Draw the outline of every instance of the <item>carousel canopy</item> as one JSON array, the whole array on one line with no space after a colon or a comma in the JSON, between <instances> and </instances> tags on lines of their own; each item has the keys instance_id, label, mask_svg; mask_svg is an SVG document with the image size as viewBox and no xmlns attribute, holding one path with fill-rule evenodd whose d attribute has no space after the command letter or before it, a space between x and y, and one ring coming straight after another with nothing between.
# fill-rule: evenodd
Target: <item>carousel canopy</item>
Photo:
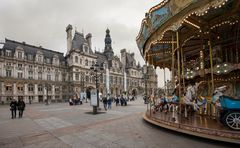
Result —
<instances>
[{"instance_id":1,"label":"carousel canopy","mask_svg":"<svg viewBox=\"0 0 240 148\"><path fill-rule=\"evenodd\" d=\"M206 54L209 54L209 39L212 43L214 48L213 55L217 55L218 47L221 50L227 47L238 45L239 41L238 33L239 29L240 0L164 0L159 4L151 8L142 21L140 32L136 39L139 50L146 61L155 66L171 68L172 63L177 61L172 61L172 59L177 57L176 51L181 48L183 51L184 62L187 63L186 66L198 67L194 63L198 63L201 59L201 50ZM208 60L210 59L206 56L204 60ZM218 61L217 56L216 57L215 61Z\"/></svg>"}]
</instances>

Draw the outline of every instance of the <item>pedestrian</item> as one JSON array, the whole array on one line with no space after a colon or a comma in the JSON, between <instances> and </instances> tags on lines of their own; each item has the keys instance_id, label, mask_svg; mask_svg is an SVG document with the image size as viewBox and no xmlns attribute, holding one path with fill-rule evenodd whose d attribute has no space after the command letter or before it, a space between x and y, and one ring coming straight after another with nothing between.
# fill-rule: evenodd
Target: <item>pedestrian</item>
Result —
<instances>
[{"instance_id":1,"label":"pedestrian","mask_svg":"<svg viewBox=\"0 0 240 148\"><path fill-rule=\"evenodd\" d=\"M12 116L12 120L14 118L16 118L17 102L15 99L11 99L10 108Z\"/></svg>"},{"instance_id":2,"label":"pedestrian","mask_svg":"<svg viewBox=\"0 0 240 148\"><path fill-rule=\"evenodd\" d=\"M118 97L117 95L116 99L115 103L116 101L116 106L120 105L119 104L119 95Z\"/></svg>"},{"instance_id":3,"label":"pedestrian","mask_svg":"<svg viewBox=\"0 0 240 148\"><path fill-rule=\"evenodd\" d=\"M111 109L112 105L112 97L109 96L107 101L108 105L108 109Z\"/></svg>"},{"instance_id":4,"label":"pedestrian","mask_svg":"<svg viewBox=\"0 0 240 148\"><path fill-rule=\"evenodd\" d=\"M71 97L69 100L69 105L72 106L73 105L73 101Z\"/></svg>"},{"instance_id":5,"label":"pedestrian","mask_svg":"<svg viewBox=\"0 0 240 148\"><path fill-rule=\"evenodd\" d=\"M107 110L107 97L104 97L102 98L103 100L104 109Z\"/></svg>"},{"instance_id":6,"label":"pedestrian","mask_svg":"<svg viewBox=\"0 0 240 148\"><path fill-rule=\"evenodd\" d=\"M19 118L22 118L24 109L25 109L25 101L24 103L23 99L19 99L17 106L18 105L19 114Z\"/></svg>"},{"instance_id":7,"label":"pedestrian","mask_svg":"<svg viewBox=\"0 0 240 148\"><path fill-rule=\"evenodd\" d=\"M123 100L124 102L123 94L120 99L121 106L123 106L123 102L124 104Z\"/></svg>"}]
</instances>

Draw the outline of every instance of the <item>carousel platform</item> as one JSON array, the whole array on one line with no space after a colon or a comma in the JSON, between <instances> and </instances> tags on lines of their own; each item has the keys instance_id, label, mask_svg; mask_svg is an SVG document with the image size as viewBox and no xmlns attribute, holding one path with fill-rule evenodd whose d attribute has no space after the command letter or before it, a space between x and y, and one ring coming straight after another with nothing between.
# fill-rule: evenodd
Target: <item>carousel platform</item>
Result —
<instances>
[{"instance_id":1,"label":"carousel platform","mask_svg":"<svg viewBox=\"0 0 240 148\"><path fill-rule=\"evenodd\" d=\"M216 120L211 118L207 116L198 115L194 115L190 117L187 117L187 118L182 115L174 115L175 118L173 118L172 112L167 113L159 112L153 113L149 111L148 111L143 115L143 119L148 122L155 125L178 132L187 134L204 138L220 141L232 143L240 144L240 131L234 131L229 129Z\"/></svg>"}]
</instances>

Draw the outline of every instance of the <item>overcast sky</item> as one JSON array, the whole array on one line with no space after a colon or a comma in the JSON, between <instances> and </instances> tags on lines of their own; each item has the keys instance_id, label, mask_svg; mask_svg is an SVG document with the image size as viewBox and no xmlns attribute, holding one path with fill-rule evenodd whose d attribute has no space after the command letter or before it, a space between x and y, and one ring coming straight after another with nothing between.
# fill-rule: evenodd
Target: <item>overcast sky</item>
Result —
<instances>
[{"instance_id":1,"label":"overcast sky","mask_svg":"<svg viewBox=\"0 0 240 148\"><path fill-rule=\"evenodd\" d=\"M22 42L23 40L27 43L53 50L66 53L66 34L65 30L67 25L71 24L74 30L77 29L77 31L82 32L86 35L88 33L92 33L93 37L92 40L93 45L92 46L93 50L103 50L104 46L105 30L109 27L112 40L112 44L115 54L120 55L120 50L124 48L131 52L135 53L136 60L139 61L143 66L144 62L137 47L135 39L140 29L141 22L144 17L146 12L153 6L159 3L162 0L0 0L0 40L4 40L6 38ZM162 80L163 74L158 69L159 80L159 85L163 86Z\"/></svg>"}]
</instances>

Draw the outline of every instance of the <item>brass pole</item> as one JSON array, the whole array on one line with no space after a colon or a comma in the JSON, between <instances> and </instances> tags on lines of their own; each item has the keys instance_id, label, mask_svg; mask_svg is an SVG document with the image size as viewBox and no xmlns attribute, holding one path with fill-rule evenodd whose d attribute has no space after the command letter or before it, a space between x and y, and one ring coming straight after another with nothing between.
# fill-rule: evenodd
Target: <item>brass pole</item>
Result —
<instances>
[{"instance_id":1,"label":"brass pole","mask_svg":"<svg viewBox=\"0 0 240 148\"><path fill-rule=\"evenodd\" d=\"M182 71L182 75L183 87L184 93L185 91L185 83L184 70L184 63L183 59L184 55L183 56L183 51L182 46L180 50L181 52L181 57Z\"/></svg>"},{"instance_id":2,"label":"brass pole","mask_svg":"<svg viewBox=\"0 0 240 148\"><path fill-rule=\"evenodd\" d=\"M213 69L213 59L212 50L212 46L210 41L209 39L208 44L210 52L210 61L211 75L211 95L214 91L214 82Z\"/></svg>"},{"instance_id":3,"label":"brass pole","mask_svg":"<svg viewBox=\"0 0 240 148\"><path fill-rule=\"evenodd\" d=\"M166 78L165 67L163 68L164 72L164 93L166 96ZM164 64L164 66L165 66L165 65Z\"/></svg>"},{"instance_id":4,"label":"brass pole","mask_svg":"<svg viewBox=\"0 0 240 148\"><path fill-rule=\"evenodd\" d=\"M177 30L176 34L177 38L177 46L178 52L177 52L178 66L178 80L179 82L178 81L179 85L179 99L181 96L181 77L180 62L180 55L179 40L179 33Z\"/></svg>"},{"instance_id":5,"label":"brass pole","mask_svg":"<svg viewBox=\"0 0 240 148\"><path fill-rule=\"evenodd\" d=\"M172 71L172 80L171 78L173 87L175 85L175 81L174 70L174 64L175 60L174 62L175 58L175 55L174 57L175 53L174 48L174 42L173 44L174 38L173 34L172 37L172 69L171 67Z\"/></svg>"}]
</instances>

